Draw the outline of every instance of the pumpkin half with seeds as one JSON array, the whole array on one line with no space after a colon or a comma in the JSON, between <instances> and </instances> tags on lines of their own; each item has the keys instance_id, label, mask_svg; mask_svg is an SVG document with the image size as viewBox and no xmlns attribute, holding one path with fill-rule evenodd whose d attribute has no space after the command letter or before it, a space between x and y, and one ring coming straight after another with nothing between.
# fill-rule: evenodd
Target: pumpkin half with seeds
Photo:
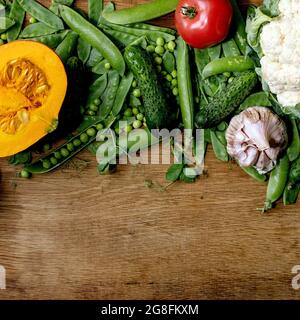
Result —
<instances>
[{"instance_id":1,"label":"pumpkin half with seeds","mask_svg":"<svg viewBox=\"0 0 300 320\"><path fill-rule=\"evenodd\" d=\"M0 46L0 157L10 156L26 149L32 145L44 136L56 129L58 121L58 115L64 100L67 88L67 78L64 66L59 57L53 51L43 44L31 41L17 41L4 45Z\"/></svg>"}]
</instances>

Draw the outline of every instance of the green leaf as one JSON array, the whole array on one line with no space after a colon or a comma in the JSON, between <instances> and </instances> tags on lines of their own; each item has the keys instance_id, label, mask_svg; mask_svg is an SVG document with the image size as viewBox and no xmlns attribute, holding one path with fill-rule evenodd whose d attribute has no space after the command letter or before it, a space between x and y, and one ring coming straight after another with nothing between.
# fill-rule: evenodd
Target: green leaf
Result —
<instances>
[{"instance_id":1,"label":"green leaf","mask_svg":"<svg viewBox=\"0 0 300 320\"><path fill-rule=\"evenodd\" d=\"M171 181L177 181L179 179L182 172L184 168L184 164L174 164L170 166L166 174L166 180Z\"/></svg>"}]
</instances>

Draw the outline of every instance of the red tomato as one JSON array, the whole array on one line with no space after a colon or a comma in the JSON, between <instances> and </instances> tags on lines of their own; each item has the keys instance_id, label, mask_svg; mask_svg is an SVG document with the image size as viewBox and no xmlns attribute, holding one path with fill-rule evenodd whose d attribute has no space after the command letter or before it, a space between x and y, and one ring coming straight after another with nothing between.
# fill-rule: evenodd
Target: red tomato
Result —
<instances>
[{"instance_id":1,"label":"red tomato","mask_svg":"<svg viewBox=\"0 0 300 320\"><path fill-rule=\"evenodd\" d=\"M177 30L184 40L191 46L195 48L204 48L213 46L223 41L227 37L229 30L233 14L233 10L231 5L230 0L180 0L175 15L175 19Z\"/></svg>"}]
</instances>

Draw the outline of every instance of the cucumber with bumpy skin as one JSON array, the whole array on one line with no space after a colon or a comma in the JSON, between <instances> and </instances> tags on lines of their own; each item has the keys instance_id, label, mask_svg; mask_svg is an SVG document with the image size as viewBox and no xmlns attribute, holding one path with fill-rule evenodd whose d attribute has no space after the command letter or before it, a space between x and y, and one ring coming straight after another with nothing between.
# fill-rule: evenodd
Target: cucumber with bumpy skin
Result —
<instances>
[{"instance_id":1,"label":"cucumber with bumpy skin","mask_svg":"<svg viewBox=\"0 0 300 320\"><path fill-rule=\"evenodd\" d=\"M196 126L199 128L210 128L215 127L223 120L238 108L239 106L244 100L251 92L255 86L257 82L257 74L253 71L248 71L243 73L239 76L234 78L232 82L227 85L224 89L218 92L211 102L200 110L196 116Z\"/></svg>"},{"instance_id":2,"label":"cucumber with bumpy skin","mask_svg":"<svg viewBox=\"0 0 300 320\"><path fill-rule=\"evenodd\" d=\"M172 120L170 107L167 101L165 94L150 56L147 51L140 47L136 46L130 46L125 49L124 58L129 68L132 72L138 83L138 85L141 91L144 106L144 113L146 118L146 122L149 129L155 129L170 128Z\"/></svg>"}]
</instances>

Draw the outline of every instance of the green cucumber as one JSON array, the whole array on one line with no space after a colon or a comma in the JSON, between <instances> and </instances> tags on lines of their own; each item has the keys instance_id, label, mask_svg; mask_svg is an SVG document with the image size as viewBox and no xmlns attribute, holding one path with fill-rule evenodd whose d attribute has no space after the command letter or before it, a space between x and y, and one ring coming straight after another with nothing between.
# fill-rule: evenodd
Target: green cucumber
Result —
<instances>
[{"instance_id":1,"label":"green cucumber","mask_svg":"<svg viewBox=\"0 0 300 320\"><path fill-rule=\"evenodd\" d=\"M144 107L144 113L146 118L146 122L149 129L153 129L170 128L172 120L171 115L172 113L165 94L150 56L147 51L140 47L136 46L130 46L125 49L124 57L127 64L136 79L141 90Z\"/></svg>"},{"instance_id":2,"label":"green cucumber","mask_svg":"<svg viewBox=\"0 0 300 320\"><path fill-rule=\"evenodd\" d=\"M238 108L239 106L251 92L255 86L257 82L257 77L255 71L248 71L243 73L237 77L222 90L218 92L211 102L206 106L202 107L196 116L196 126L199 128L210 128L215 127L223 120Z\"/></svg>"}]
</instances>

